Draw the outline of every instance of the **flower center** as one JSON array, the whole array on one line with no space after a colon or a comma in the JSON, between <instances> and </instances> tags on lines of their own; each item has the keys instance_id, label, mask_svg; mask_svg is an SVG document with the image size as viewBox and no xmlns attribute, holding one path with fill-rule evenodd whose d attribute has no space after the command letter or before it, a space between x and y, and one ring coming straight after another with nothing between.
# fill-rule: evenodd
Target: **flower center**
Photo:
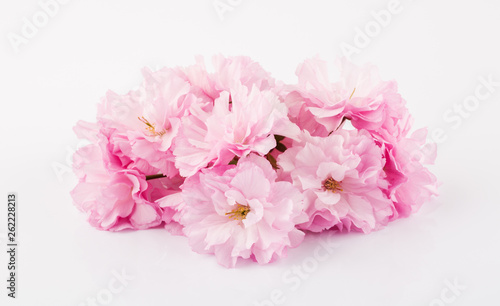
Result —
<instances>
[{"instance_id":1,"label":"flower center","mask_svg":"<svg viewBox=\"0 0 500 306\"><path fill-rule=\"evenodd\" d=\"M330 177L323 181L323 188L328 191L332 191L334 193L338 191L343 191L343 189L341 187L341 182L339 182L335 180L331 177Z\"/></svg>"},{"instance_id":2,"label":"flower center","mask_svg":"<svg viewBox=\"0 0 500 306\"><path fill-rule=\"evenodd\" d=\"M250 207L247 205L242 205L238 203L236 203L236 208L229 212L224 215L227 215L230 219L237 220L244 220L249 212L250 212Z\"/></svg>"},{"instance_id":3,"label":"flower center","mask_svg":"<svg viewBox=\"0 0 500 306\"><path fill-rule=\"evenodd\" d=\"M146 129L151 135L149 136L161 136L165 134L167 132L163 129L162 131L158 132L157 132L155 128L155 124L150 123L149 121L142 116L137 118L146 125Z\"/></svg>"}]
</instances>

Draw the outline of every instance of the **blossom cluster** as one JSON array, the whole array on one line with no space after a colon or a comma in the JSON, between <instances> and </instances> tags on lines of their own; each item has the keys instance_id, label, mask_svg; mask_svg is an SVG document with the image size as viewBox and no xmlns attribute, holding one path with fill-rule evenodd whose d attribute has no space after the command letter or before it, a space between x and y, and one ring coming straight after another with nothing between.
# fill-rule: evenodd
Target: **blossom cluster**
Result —
<instances>
[{"instance_id":1,"label":"blossom cluster","mask_svg":"<svg viewBox=\"0 0 500 306\"><path fill-rule=\"evenodd\" d=\"M297 68L298 84L285 84L276 80L257 63L246 57L214 56L212 69L208 70L201 58L193 66L161 69L157 71L143 70L144 80L140 87L123 95L108 91L99 106L96 123L79 121L75 128L76 134L91 143L75 152L73 167L79 182L72 192L75 205L86 214L91 225L102 230L144 229L161 226L173 234L186 236L192 249L199 253L214 254L221 265L234 268L239 258L248 259L264 264L285 256L288 249L300 245L306 232L321 232L329 230L369 232L380 229L389 222L410 215L437 193L436 177L425 167L435 159L435 146L426 143L426 129L421 129L409 134L412 120L394 81L381 81L376 69L369 65L359 67L343 59L337 60L338 80L330 81L326 63L316 58L306 60Z\"/></svg>"}]
</instances>

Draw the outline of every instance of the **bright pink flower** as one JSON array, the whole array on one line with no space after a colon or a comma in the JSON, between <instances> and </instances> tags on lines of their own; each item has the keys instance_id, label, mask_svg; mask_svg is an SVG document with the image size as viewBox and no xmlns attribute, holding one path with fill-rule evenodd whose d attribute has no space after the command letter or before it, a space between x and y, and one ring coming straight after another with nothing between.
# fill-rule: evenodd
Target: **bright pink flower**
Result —
<instances>
[{"instance_id":1,"label":"bright pink flower","mask_svg":"<svg viewBox=\"0 0 500 306\"><path fill-rule=\"evenodd\" d=\"M299 228L318 232L335 227L341 230L359 230L366 233L379 228L387 223L392 213L392 201L381 191L388 186L384 176L383 167L385 163L382 150L374 141L368 132L339 130L326 137L313 137L305 133L302 142L298 142L278 157L278 164L304 194L305 200L305 210L309 217L309 221L300 224Z\"/></svg>"},{"instance_id":2,"label":"bright pink flower","mask_svg":"<svg viewBox=\"0 0 500 306\"><path fill-rule=\"evenodd\" d=\"M436 178L424 165L434 163L436 156L436 144L426 144L426 137L427 133L426 129L421 129L414 132L409 138L405 138L398 142L387 147L385 154L387 162L384 168L386 173L389 184L387 191L388 195L394 201L395 209L393 219L405 217L417 211L423 203L429 200L432 196L436 196L438 184Z\"/></svg>"},{"instance_id":3,"label":"bright pink flower","mask_svg":"<svg viewBox=\"0 0 500 306\"><path fill-rule=\"evenodd\" d=\"M302 194L288 182L277 182L275 172L267 160L252 153L249 157L241 158L236 166L222 166L211 169L204 169L186 180L181 188L185 206L182 213L181 222L184 226L184 231L193 250L199 253L213 253L221 265L228 267L234 267L239 258L251 258L261 264L268 263L278 258L286 255L287 248L297 246L302 241L304 234L295 228L296 223L305 221L302 209Z\"/></svg>"}]
</instances>

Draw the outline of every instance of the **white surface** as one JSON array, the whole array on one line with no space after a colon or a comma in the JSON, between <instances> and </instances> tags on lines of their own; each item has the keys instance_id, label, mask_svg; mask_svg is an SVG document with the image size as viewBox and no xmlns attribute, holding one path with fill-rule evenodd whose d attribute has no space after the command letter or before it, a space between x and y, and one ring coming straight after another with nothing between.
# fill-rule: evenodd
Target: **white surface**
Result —
<instances>
[{"instance_id":1,"label":"white surface","mask_svg":"<svg viewBox=\"0 0 500 306\"><path fill-rule=\"evenodd\" d=\"M444 128L449 138L439 146L437 165L433 169L442 183L441 196L426 205L418 214L391 224L384 230L365 236L358 234L333 236L334 252L328 256L320 249L322 261L315 266L314 252L323 236L309 236L299 248L290 250L289 257L269 265L243 264L232 270L218 266L214 257L199 255L190 251L185 238L172 236L162 229L121 233L106 233L91 228L72 204L69 192L76 182L71 173L64 173L60 182L52 168L57 163L65 165L68 155L79 144L71 129L78 119L94 120L98 101L108 89L123 93L141 82L140 68L191 64L196 54L250 55L281 80L293 82L296 65L305 58L318 54L330 62L339 54L341 42L353 43L356 27L363 28L375 18L369 13L386 8L389 1L306 1L222 0L236 4L221 22L212 5L214 0L192 1L76 1L70 1L26 44L16 54L7 38L8 32L20 33L24 17L30 18L41 9L35 1L1 1L0 64L1 119L0 184L2 245L0 255L1 305L87 305L86 298L105 297L108 286L124 268L134 278L114 294L110 305L256 305L281 291L285 300L283 305L500 305L500 213L499 186L500 154L498 122L500 87L454 130L441 116L474 92L481 76L500 80L499 3L492 1L401 1L402 11L352 59L358 63L371 62L377 65L385 79L396 79L412 113L416 118L415 127ZM19 197L19 298L15 301L6 298L5 210L7 192L16 191ZM309 271L300 282L290 279L294 266L304 265ZM445 283L456 280L465 287L456 297Z\"/></svg>"}]
</instances>

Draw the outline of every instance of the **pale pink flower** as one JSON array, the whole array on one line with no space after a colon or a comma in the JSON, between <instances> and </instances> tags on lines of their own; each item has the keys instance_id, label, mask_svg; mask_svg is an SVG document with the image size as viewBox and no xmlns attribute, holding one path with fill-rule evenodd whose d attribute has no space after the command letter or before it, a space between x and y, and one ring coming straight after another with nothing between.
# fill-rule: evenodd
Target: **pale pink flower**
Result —
<instances>
[{"instance_id":1,"label":"pale pink flower","mask_svg":"<svg viewBox=\"0 0 500 306\"><path fill-rule=\"evenodd\" d=\"M193 86L195 90L200 90L213 100L217 99L223 91L229 92L232 88L242 85L249 90L256 86L260 91L275 90L275 80L271 77L270 73L263 69L261 65L250 58L245 56L235 56L225 57L221 55L212 56L212 70L207 69L204 59L199 55L196 59L196 64L187 67L175 68L176 73Z\"/></svg>"},{"instance_id":2,"label":"pale pink flower","mask_svg":"<svg viewBox=\"0 0 500 306\"><path fill-rule=\"evenodd\" d=\"M200 102L201 98L191 92L192 86L173 70L169 69L164 69L154 72L144 68L143 72L145 80L140 89L132 91L125 95L119 95L109 91L100 106L98 113L98 122L101 126L101 130L108 138L111 145L121 152L123 156L138 164L145 163L157 169L155 173L162 173L170 177L175 176L178 172L174 164L174 158L172 152L173 139L177 136L182 118L188 114L188 110L191 104Z\"/></svg>"},{"instance_id":3,"label":"pale pink flower","mask_svg":"<svg viewBox=\"0 0 500 306\"><path fill-rule=\"evenodd\" d=\"M196 64L185 67L177 67L173 69L177 75L187 82L191 85L191 91L196 95L200 97L206 96L206 100L210 100L213 102L219 95L220 91L215 84L212 74L207 71L204 60L202 56L196 56Z\"/></svg>"},{"instance_id":4,"label":"pale pink flower","mask_svg":"<svg viewBox=\"0 0 500 306\"><path fill-rule=\"evenodd\" d=\"M299 132L298 127L291 123L288 118L286 105L282 103L278 96L271 91L261 91L255 86L250 89L240 84L234 86L229 92L223 91L214 102L214 108L210 111L206 111L195 104L190 110L191 115L184 118L182 122L183 126L178 138L176 139L174 152L175 158L175 165L179 168L181 175L186 176L192 175L202 168L216 166L222 164L228 164L235 156L240 157L253 152L264 155L276 146L274 134L295 137Z\"/></svg>"},{"instance_id":5,"label":"pale pink flower","mask_svg":"<svg viewBox=\"0 0 500 306\"><path fill-rule=\"evenodd\" d=\"M276 145L273 134L285 135L289 137L295 137L299 132L298 127L291 123L288 117L288 110L276 93L274 78L257 63L246 57L224 57L220 55L213 57L214 71L208 73L202 60L198 58L198 64L181 70L186 80L201 90L212 99L211 103L202 104L198 103L193 104L189 110L190 114L182 119L182 130L175 142L174 154L175 158L175 164L182 176L190 176L200 169L228 163L235 157L243 156L251 152L265 155Z\"/></svg>"},{"instance_id":6,"label":"pale pink flower","mask_svg":"<svg viewBox=\"0 0 500 306\"><path fill-rule=\"evenodd\" d=\"M211 169L204 169L186 180L182 188L182 194L185 204L181 218L185 233L193 250L199 253L215 254L218 262L222 265L228 267L234 267L239 258L250 258L261 264L268 263L278 258L286 255L287 248L297 246L303 239L304 233L295 228L296 223L305 221L302 209L302 194L288 182L277 182L275 173L267 160L252 153L249 157L241 158L236 166L222 166Z\"/></svg>"},{"instance_id":7,"label":"pale pink flower","mask_svg":"<svg viewBox=\"0 0 500 306\"><path fill-rule=\"evenodd\" d=\"M430 144L426 143L427 129L419 129L412 134L411 137L405 138L396 143L387 146L385 154L387 163L384 168L389 184L387 191L388 196L393 200L395 209L393 219L402 217L406 217L415 212L422 206L422 204L438 194L437 190L438 184L435 175L430 172L424 165L433 164L436 157L436 144Z\"/></svg>"},{"instance_id":8,"label":"pale pink flower","mask_svg":"<svg viewBox=\"0 0 500 306\"><path fill-rule=\"evenodd\" d=\"M382 150L374 141L368 132L339 130L326 137L314 137L305 132L302 142L297 142L290 148L278 157L278 164L283 170L284 174L288 174L296 187L303 191L305 199L305 210L309 217L308 221L300 224L299 228L317 232L335 227L341 230L359 230L366 233L379 228L387 223L392 213L392 201L382 192L382 188L387 188L387 183L384 177L383 167L385 163Z\"/></svg>"},{"instance_id":9,"label":"pale pink flower","mask_svg":"<svg viewBox=\"0 0 500 306\"><path fill-rule=\"evenodd\" d=\"M397 84L393 81L382 81L375 67L370 65L358 67L344 59L336 61L340 74L338 82L330 81L327 67L325 62L316 58L305 61L297 68L298 84L287 88L288 92L284 101L289 107L291 120L315 136L325 136L338 128L343 119L350 119L354 127L368 130L383 140L391 141L405 136L410 127L410 119L404 101L397 91Z\"/></svg>"},{"instance_id":10,"label":"pale pink flower","mask_svg":"<svg viewBox=\"0 0 500 306\"><path fill-rule=\"evenodd\" d=\"M359 129L374 130L380 128L384 121L386 100L389 97L395 99L394 95L400 96L397 93L397 84L393 81L382 81L375 66L367 64L363 66L359 67L344 59L337 61L340 72L340 81L337 85L337 89L341 97L346 101L346 105L342 115L351 120L353 126Z\"/></svg>"},{"instance_id":11,"label":"pale pink flower","mask_svg":"<svg viewBox=\"0 0 500 306\"><path fill-rule=\"evenodd\" d=\"M180 223L180 218L185 204L181 194L180 183L178 188L173 188L167 191L167 195L161 198L156 201L163 211L162 219L164 222L165 229L174 235L183 235L183 227Z\"/></svg>"},{"instance_id":12,"label":"pale pink flower","mask_svg":"<svg viewBox=\"0 0 500 306\"><path fill-rule=\"evenodd\" d=\"M397 82L393 81L381 81L378 70L374 65L366 65L359 67L344 59L339 61L341 75L340 77L341 83L339 87L344 90L344 96L348 94L351 88L353 88L350 98L346 104L344 112L344 116L351 120L352 125L358 129L365 129L382 141L391 142L395 142L406 136L411 127L412 120L405 105L406 103L398 92Z\"/></svg>"},{"instance_id":13,"label":"pale pink flower","mask_svg":"<svg viewBox=\"0 0 500 306\"><path fill-rule=\"evenodd\" d=\"M87 214L89 223L101 230L147 229L163 224L170 233L187 236L191 248L198 253L214 254L221 265L234 268L240 257L266 264L286 255L287 249L295 247L302 242L305 230L316 232L331 229L369 233L400 217L406 217L437 193L436 177L424 166L435 160L435 145L425 144L426 130L418 130L408 137L412 119L394 81L382 81L375 67L368 65L358 67L343 59L337 61L339 77L331 82L325 63L317 58L306 60L297 68L298 83L292 86L277 82L257 63L246 57L224 57L220 55L212 58L213 69L207 69L201 56L193 66L161 69L157 71L143 70L144 81L138 88L122 95L109 91L99 106L97 123L79 122L74 130L79 137L89 140L91 144L81 148L75 153L73 167L79 182L71 193L76 206ZM345 121L349 121L356 130L346 130Z\"/></svg>"},{"instance_id":14,"label":"pale pink flower","mask_svg":"<svg viewBox=\"0 0 500 306\"><path fill-rule=\"evenodd\" d=\"M144 198L143 194L148 187L145 176L136 170L130 169L124 169L120 171L106 171L103 165L100 150L95 144L79 149L74 156L75 167L85 172L85 176L80 177L80 181L71 193L77 207L87 213L89 223L98 229L116 231L129 228L140 229L156 226L161 223L161 212L159 208ZM99 163L102 168L96 168ZM90 166L94 169L84 169Z\"/></svg>"},{"instance_id":15,"label":"pale pink flower","mask_svg":"<svg viewBox=\"0 0 500 306\"><path fill-rule=\"evenodd\" d=\"M86 124L82 122L74 129L78 136L91 135L98 135L89 139L95 143L80 148L73 156L73 169L79 181L71 193L76 206L87 214L88 220L91 225L102 230L118 231L125 229L144 229L157 226L162 223L162 217L164 212L155 201L178 189L182 181L179 177L173 179L163 178L152 180L146 180L146 174L140 170L140 165L144 169L155 169L145 164L136 164L130 161L126 162L124 158L120 158L108 149L113 148L103 134L97 134L97 125Z\"/></svg>"},{"instance_id":16,"label":"pale pink flower","mask_svg":"<svg viewBox=\"0 0 500 306\"><path fill-rule=\"evenodd\" d=\"M330 81L327 67L325 62L317 58L307 60L298 66L296 73L298 80L298 85L288 87L289 93L285 98L285 102L289 108L292 121L298 124L300 128L308 130L312 135L325 136L330 132L336 129L341 123L346 102L346 98L339 92L338 85Z\"/></svg>"},{"instance_id":17,"label":"pale pink flower","mask_svg":"<svg viewBox=\"0 0 500 306\"><path fill-rule=\"evenodd\" d=\"M239 86L240 84L246 87L250 91L254 86L261 91L271 90L274 89L275 81L271 76L271 74L262 68L260 64L245 56L225 57L221 55L213 56L214 73L212 75L214 82L215 88L221 92L226 91Z\"/></svg>"}]
</instances>

